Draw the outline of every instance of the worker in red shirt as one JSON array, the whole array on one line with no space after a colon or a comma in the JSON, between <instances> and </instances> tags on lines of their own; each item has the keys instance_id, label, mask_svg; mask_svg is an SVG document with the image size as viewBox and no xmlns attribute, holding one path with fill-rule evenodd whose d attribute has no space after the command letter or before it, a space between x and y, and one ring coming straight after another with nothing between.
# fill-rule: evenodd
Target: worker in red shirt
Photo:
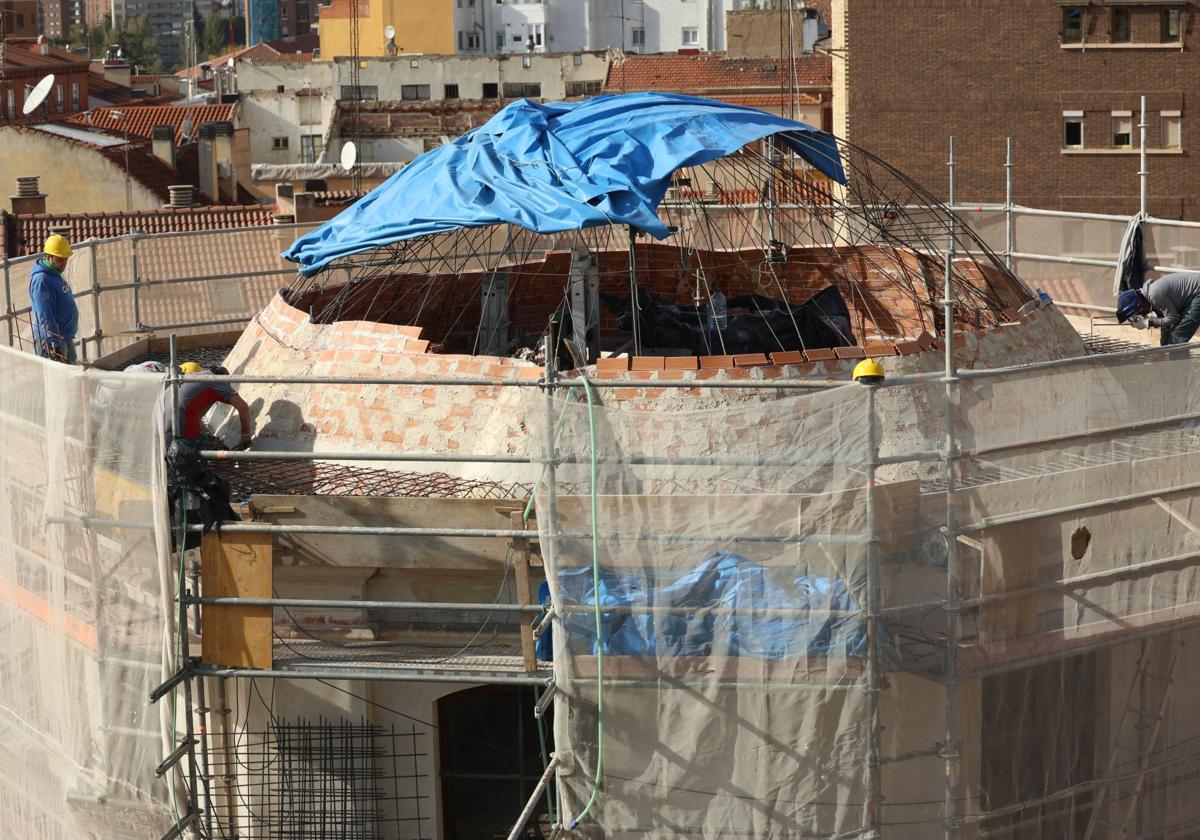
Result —
<instances>
[{"instance_id":1,"label":"worker in red shirt","mask_svg":"<svg viewBox=\"0 0 1200 840\"><path fill-rule=\"evenodd\" d=\"M251 442L253 425L249 406L230 384L187 380L187 376L206 372L202 366L195 362L187 362L179 367L185 378L179 387L178 402L178 437L185 440L197 440L210 435L204 424L204 416L214 404L223 403L232 406L238 413L241 432L241 437L236 449L247 449ZM214 366L208 373L216 375L228 375L228 370L221 366ZM168 435L173 430L168 428Z\"/></svg>"}]
</instances>

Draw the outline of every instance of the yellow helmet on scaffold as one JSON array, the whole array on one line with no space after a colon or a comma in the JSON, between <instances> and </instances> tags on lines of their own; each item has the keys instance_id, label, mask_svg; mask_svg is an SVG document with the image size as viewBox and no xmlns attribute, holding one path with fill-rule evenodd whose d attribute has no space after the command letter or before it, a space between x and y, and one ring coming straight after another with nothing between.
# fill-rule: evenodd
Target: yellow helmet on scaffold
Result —
<instances>
[{"instance_id":1,"label":"yellow helmet on scaffold","mask_svg":"<svg viewBox=\"0 0 1200 840\"><path fill-rule=\"evenodd\" d=\"M48 255L64 259L70 258L73 252L67 238L59 234L53 234L47 238L44 245L43 252Z\"/></svg>"},{"instance_id":2,"label":"yellow helmet on scaffold","mask_svg":"<svg viewBox=\"0 0 1200 840\"><path fill-rule=\"evenodd\" d=\"M854 381L864 384L873 384L881 382L885 379L885 371L883 365L877 360L873 358L867 358L859 362L855 367L853 371L852 377Z\"/></svg>"}]
</instances>

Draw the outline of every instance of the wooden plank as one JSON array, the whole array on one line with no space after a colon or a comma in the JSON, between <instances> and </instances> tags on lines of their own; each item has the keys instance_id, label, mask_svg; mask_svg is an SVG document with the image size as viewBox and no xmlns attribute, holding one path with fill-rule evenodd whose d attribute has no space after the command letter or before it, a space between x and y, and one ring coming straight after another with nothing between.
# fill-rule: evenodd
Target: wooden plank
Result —
<instances>
[{"instance_id":1,"label":"wooden plank","mask_svg":"<svg viewBox=\"0 0 1200 840\"><path fill-rule=\"evenodd\" d=\"M517 589L518 604L525 605L535 603L531 595L529 553L530 555L529 541L524 538L515 538L513 542L513 559ZM524 670L530 674L538 669L532 629L528 616L520 616L520 638ZM515 530L523 529L524 525L522 512L518 510L510 513L511 528Z\"/></svg>"},{"instance_id":2,"label":"wooden plank","mask_svg":"<svg viewBox=\"0 0 1200 840\"><path fill-rule=\"evenodd\" d=\"M504 529L508 527L507 511L523 509L523 500L302 496L254 494L251 500L262 521L284 524L433 528ZM275 537L275 561L285 565L475 570L495 571L502 568L510 548L507 537L486 538L357 536L309 534L280 534ZM497 517L498 509L506 514L504 520Z\"/></svg>"},{"instance_id":3,"label":"wooden plank","mask_svg":"<svg viewBox=\"0 0 1200 840\"><path fill-rule=\"evenodd\" d=\"M250 533L227 534L222 537L210 532L203 537L201 544L202 594L212 597L241 597L270 598L272 590L272 554L271 535ZM202 610L203 662L210 665L267 669L272 666L272 632L273 610L269 607L204 606Z\"/></svg>"}]
</instances>

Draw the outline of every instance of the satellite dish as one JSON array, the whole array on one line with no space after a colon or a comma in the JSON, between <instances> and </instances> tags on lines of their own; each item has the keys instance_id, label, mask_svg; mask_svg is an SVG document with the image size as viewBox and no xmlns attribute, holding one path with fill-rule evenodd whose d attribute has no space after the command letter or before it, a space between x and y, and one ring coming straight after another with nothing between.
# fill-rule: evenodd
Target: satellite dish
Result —
<instances>
[{"instance_id":1,"label":"satellite dish","mask_svg":"<svg viewBox=\"0 0 1200 840\"><path fill-rule=\"evenodd\" d=\"M340 160L342 168L348 171L353 168L357 160L357 151L356 144L352 141L348 141L343 146L341 152Z\"/></svg>"},{"instance_id":2,"label":"satellite dish","mask_svg":"<svg viewBox=\"0 0 1200 840\"><path fill-rule=\"evenodd\" d=\"M384 29L385 40L386 39L390 41L395 37L395 27L391 25L387 25Z\"/></svg>"},{"instance_id":3,"label":"satellite dish","mask_svg":"<svg viewBox=\"0 0 1200 840\"><path fill-rule=\"evenodd\" d=\"M37 83L26 97L22 109L23 115L28 116L41 106L48 96L54 84L55 78L54 74L48 74Z\"/></svg>"}]
</instances>

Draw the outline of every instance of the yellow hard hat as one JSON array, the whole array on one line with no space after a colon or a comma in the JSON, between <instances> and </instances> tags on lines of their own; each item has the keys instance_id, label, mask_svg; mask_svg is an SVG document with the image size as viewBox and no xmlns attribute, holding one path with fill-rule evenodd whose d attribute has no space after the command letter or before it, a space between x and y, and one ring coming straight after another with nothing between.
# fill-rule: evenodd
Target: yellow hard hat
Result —
<instances>
[{"instance_id":1,"label":"yellow hard hat","mask_svg":"<svg viewBox=\"0 0 1200 840\"><path fill-rule=\"evenodd\" d=\"M883 365L877 360L873 358L867 358L859 362L855 367L852 376L853 380L865 384L870 384L883 381L885 377L885 371Z\"/></svg>"},{"instance_id":2,"label":"yellow hard hat","mask_svg":"<svg viewBox=\"0 0 1200 840\"><path fill-rule=\"evenodd\" d=\"M180 372L185 375L201 373L204 369L200 364L194 361L190 361L180 364Z\"/></svg>"},{"instance_id":3,"label":"yellow hard hat","mask_svg":"<svg viewBox=\"0 0 1200 840\"><path fill-rule=\"evenodd\" d=\"M66 237L58 234L53 234L46 239L43 251L48 255L65 259L70 258L73 252L69 242Z\"/></svg>"}]
</instances>

